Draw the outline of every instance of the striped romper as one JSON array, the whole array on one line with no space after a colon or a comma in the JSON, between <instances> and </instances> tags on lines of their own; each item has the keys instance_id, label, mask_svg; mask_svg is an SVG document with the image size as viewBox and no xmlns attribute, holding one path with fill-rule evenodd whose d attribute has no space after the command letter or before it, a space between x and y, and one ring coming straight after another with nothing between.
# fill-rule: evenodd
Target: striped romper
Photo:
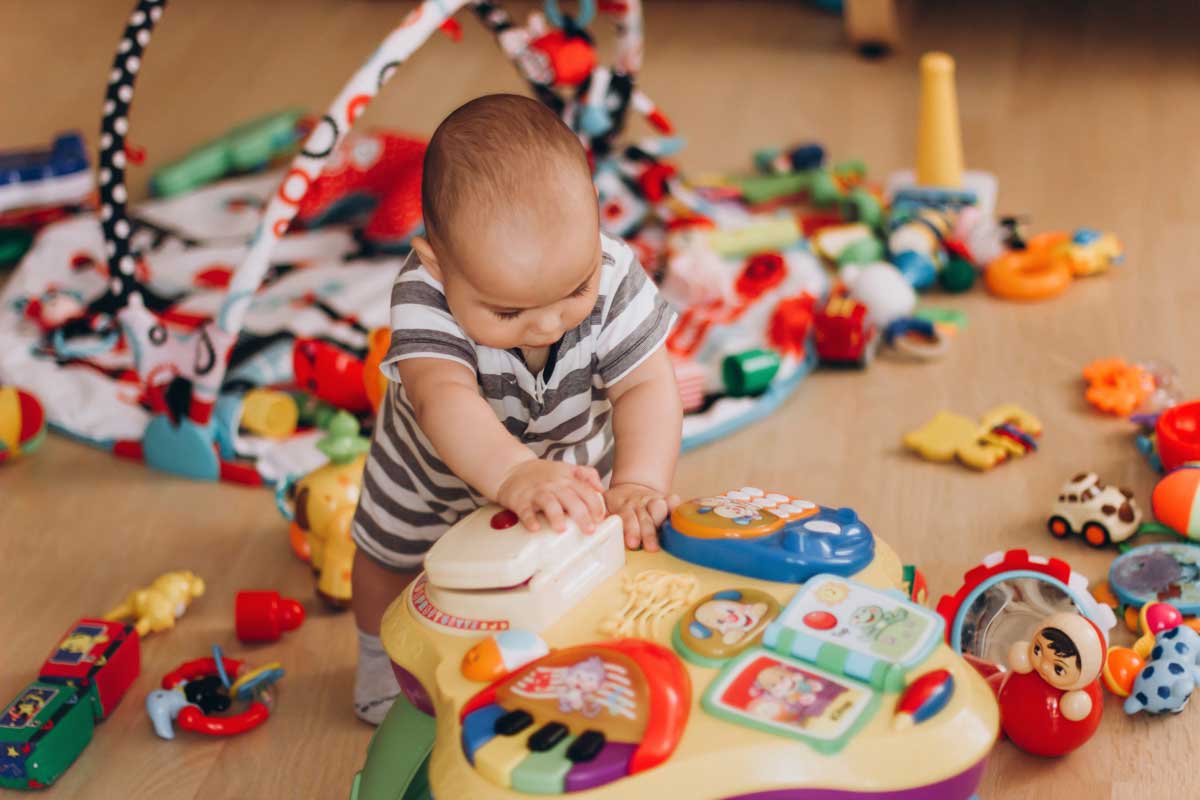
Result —
<instances>
[{"instance_id":1,"label":"striped romper","mask_svg":"<svg viewBox=\"0 0 1200 800\"><path fill-rule=\"evenodd\" d=\"M397 373L396 362L411 358L439 358L459 362L476 373L480 392L508 431L542 458L595 467L607 484L613 464L611 409L605 389L622 379L663 344L674 316L626 243L603 235L598 299L590 315L552 346L545 366L536 376L528 369L519 350L502 350L473 343L451 315L440 284L411 253L394 285L391 300L391 344L381 366L390 383L379 414L365 468L361 497L353 522L352 538L368 557L391 570L419 569L426 550L453 524L486 500L451 472L420 429Z\"/></svg>"}]
</instances>

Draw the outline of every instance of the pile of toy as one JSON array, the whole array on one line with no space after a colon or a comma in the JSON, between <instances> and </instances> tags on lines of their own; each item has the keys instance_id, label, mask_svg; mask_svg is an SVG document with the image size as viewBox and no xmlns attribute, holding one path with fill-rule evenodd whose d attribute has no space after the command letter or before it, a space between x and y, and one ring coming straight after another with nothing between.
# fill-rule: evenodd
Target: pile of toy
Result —
<instances>
[{"instance_id":1,"label":"pile of toy","mask_svg":"<svg viewBox=\"0 0 1200 800\"><path fill-rule=\"evenodd\" d=\"M205 581L187 570L162 574L147 587L131 592L119 605L100 618L83 618L74 623L54 647L35 678L0 713L0 787L19 790L42 789L54 783L91 742L96 724L110 716L137 679L141 670L141 640L151 634L171 630L193 600L205 594ZM231 736L254 730L269 719L275 696L274 686L285 673L276 661L255 668L225 655L214 645L212 656L188 661L162 678L159 688L149 692L144 706L155 733L166 740L174 738L176 728L212 736ZM242 591L236 597L235 626L238 639L244 643L277 641L283 632L299 627L306 615L301 604L272 591ZM236 700L240 710L230 712Z\"/></svg>"},{"instance_id":2,"label":"pile of toy","mask_svg":"<svg viewBox=\"0 0 1200 800\"><path fill-rule=\"evenodd\" d=\"M668 159L681 146L667 117L636 83L643 50L640 3L580 3L572 17L551 0L521 23L489 0L429 1L410 14L358 71L326 115L287 110L241 125L154 174L149 186L158 199L129 209L126 172L139 155L126 141L134 85L164 3L138 0L115 56L101 124L98 211L46 227L3 293L0 332L18 344L0 354L0 380L18 382L41 399L51 425L115 454L193 478L268 484L315 469L327 460L315 445L324 433L303 410L320 404L351 413L367 429L380 395L373 363L386 348L387 287L421 222L419 191L424 142L393 131L350 132L360 112L406 59L437 31L462 38L454 13L467 7L497 42L534 94L577 132L592 158L605 231L628 238L681 314L669 340L685 410L684 449L710 441L773 411L815 365L868 364L881 343L898 356L923 359L941 356L966 320L955 311L918 307L918 293L938 284L949 293L970 288L978 271L1003 272L1003 260L1035 254L1054 271L1098 272L1120 251L1112 237L1022 237L1015 220L994 221L995 178L963 169L951 60L935 53L924 58L917 170L875 186L860 162L827 165L822 147L810 145L756 154L758 176L688 181ZM602 63L590 29L604 17L617 27L612 63ZM661 136L631 142L623 137L630 112L642 115ZM286 172L253 174L299 148Z\"/></svg>"}]
</instances>

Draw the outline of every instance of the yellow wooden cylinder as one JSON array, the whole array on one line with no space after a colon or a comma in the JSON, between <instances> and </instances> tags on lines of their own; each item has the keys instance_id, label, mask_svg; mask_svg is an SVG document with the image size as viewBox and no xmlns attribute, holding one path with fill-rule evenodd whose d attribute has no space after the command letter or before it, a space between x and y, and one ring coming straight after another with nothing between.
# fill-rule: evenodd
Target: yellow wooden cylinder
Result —
<instances>
[{"instance_id":1,"label":"yellow wooden cylinder","mask_svg":"<svg viewBox=\"0 0 1200 800\"><path fill-rule=\"evenodd\" d=\"M916 167L917 185L953 188L961 187L964 168L960 126L955 84L955 61L946 53L932 52L922 56L919 64L921 87Z\"/></svg>"}]
</instances>

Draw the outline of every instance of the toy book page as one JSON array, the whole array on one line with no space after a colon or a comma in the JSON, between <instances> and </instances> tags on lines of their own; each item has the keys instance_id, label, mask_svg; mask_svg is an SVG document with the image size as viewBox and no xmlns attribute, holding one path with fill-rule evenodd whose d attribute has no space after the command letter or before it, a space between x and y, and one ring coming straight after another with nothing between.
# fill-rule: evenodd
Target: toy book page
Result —
<instances>
[{"instance_id":1,"label":"toy book page","mask_svg":"<svg viewBox=\"0 0 1200 800\"><path fill-rule=\"evenodd\" d=\"M850 652L907 668L924 660L942 637L943 623L935 613L898 596L835 576L823 575L812 578L795 596L773 625L765 641L772 648L815 660L821 645L832 645ZM777 644L800 638L818 647L807 649L804 642L781 648Z\"/></svg>"},{"instance_id":2,"label":"toy book page","mask_svg":"<svg viewBox=\"0 0 1200 800\"><path fill-rule=\"evenodd\" d=\"M858 729L872 718L879 704L879 695L866 686L757 647L729 663L710 686L703 701L706 710L729 721L775 734L804 740L819 751L829 753L839 751Z\"/></svg>"}]
</instances>

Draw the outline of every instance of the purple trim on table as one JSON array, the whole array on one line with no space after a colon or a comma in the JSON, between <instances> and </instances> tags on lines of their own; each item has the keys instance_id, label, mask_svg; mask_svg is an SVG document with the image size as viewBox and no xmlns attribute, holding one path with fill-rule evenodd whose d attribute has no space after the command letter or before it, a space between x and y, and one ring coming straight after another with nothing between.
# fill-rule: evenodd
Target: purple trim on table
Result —
<instances>
[{"instance_id":1,"label":"purple trim on table","mask_svg":"<svg viewBox=\"0 0 1200 800\"><path fill-rule=\"evenodd\" d=\"M633 744L608 741L593 760L574 765L565 778L565 792L571 792L598 787L625 776L628 772L629 763L636 748Z\"/></svg>"},{"instance_id":2,"label":"purple trim on table","mask_svg":"<svg viewBox=\"0 0 1200 800\"><path fill-rule=\"evenodd\" d=\"M828 789L806 789L802 788L774 790L730 797L725 800L883 800L957 800L967 800L972 797L981 780L986 761L986 757L969 770L940 782L920 787L896 791L874 792L862 792Z\"/></svg>"},{"instance_id":3,"label":"purple trim on table","mask_svg":"<svg viewBox=\"0 0 1200 800\"><path fill-rule=\"evenodd\" d=\"M412 673L392 661L392 668L402 691L413 706L431 717L435 717L435 710L430 696L423 685Z\"/></svg>"}]
</instances>

